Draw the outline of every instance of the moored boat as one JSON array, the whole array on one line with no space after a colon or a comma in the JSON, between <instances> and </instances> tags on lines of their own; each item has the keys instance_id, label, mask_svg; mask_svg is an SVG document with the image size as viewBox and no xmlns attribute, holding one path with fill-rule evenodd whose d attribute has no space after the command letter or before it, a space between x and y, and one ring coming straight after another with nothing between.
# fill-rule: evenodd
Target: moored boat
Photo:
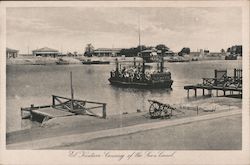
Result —
<instances>
[{"instance_id":1,"label":"moored boat","mask_svg":"<svg viewBox=\"0 0 250 165\"><path fill-rule=\"evenodd\" d=\"M81 62L83 63L81 64L110 64L110 61L94 60L89 59Z\"/></svg>"},{"instance_id":2,"label":"moored boat","mask_svg":"<svg viewBox=\"0 0 250 165\"><path fill-rule=\"evenodd\" d=\"M139 62L139 66L134 60L134 65L132 66L124 66L121 70L121 66L119 69L119 64L117 58L116 61L116 69L110 72L110 75L109 82L113 85L125 87L146 88L171 88L173 81L171 78L171 72L167 70L164 70L164 63L163 58L160 63L160 68L157 69L159 70L151 70L153 69L147 70L145 68L145 61L142 62L142 67Z\"/></svg>"}]
</instances>

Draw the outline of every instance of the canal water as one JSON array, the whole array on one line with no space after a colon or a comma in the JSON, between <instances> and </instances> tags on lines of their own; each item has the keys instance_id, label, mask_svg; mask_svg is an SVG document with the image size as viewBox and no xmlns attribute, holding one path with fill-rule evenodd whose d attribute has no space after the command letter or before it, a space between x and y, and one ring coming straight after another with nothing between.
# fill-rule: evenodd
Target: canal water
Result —
<instances>
[{"instance_id":1,"label":"canal water","mask_svg":"<svg viewBox=\"0 0 250 165\"><path fill-rule=\"evenodd\" d=\"M217 61L198 61L187 63L165 63L165 66L171 71L174 82L171 90L163 89L135 89L114 87L110 85L108 79L110 75L110 71L115 68L115 64L105 65L34 65L6 65L6 118L7 122L6 127L7 132L23 129L35 126L37 125L27 120L21 120L21 115L20 108L30 106L31 104L38 105L44 105L51 104L51 95L56 95L70 97L70 71L73 71L73 82L75 98L86 100L103 102L107 103L107 115L135 112L138 108L143 111L147 111L149 107L148 99L154 99L170 104L187 102L186 92L183 88L184 85L190 85L202 82L202 77L207 77L209 78L214 76L214 69L228 69L228 75L233 75L233 68L242 68L242 60L219 60Z\"/></svg>"}]
</instances>

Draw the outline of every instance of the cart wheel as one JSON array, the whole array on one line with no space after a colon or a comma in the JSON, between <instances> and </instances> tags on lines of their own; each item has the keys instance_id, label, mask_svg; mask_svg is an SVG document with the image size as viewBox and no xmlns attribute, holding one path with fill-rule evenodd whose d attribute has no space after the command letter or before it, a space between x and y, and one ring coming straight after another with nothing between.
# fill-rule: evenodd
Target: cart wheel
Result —
<instances>
[{"instance_id":1,"label":"cart wheel","mask_svg":"<svg viewBox=\"0 0 250 165\"><path fill-rule=\"evenodd\" d=\"M171 107L170 107L167 105L166 104L163 108L164 117L171 117Z\"/></svg>"},{"instance_id":2,"label":"cart wheel","mask_svg":"<svg viewBox=\"0 0 250 165\"><path fill-rule=\"evenodd\" d=\"M150 113L151 118L156 118L160 116L161 114L160 105L157 103L152 103L150 106L149 111L149 115Z\"/></svg>"}]
</instances>

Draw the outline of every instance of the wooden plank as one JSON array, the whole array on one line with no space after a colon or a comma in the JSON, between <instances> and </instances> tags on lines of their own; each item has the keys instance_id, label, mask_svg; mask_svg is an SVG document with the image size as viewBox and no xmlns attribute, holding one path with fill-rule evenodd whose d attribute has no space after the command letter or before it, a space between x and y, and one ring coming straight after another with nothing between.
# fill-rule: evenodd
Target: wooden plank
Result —
<instances>
[{"instance_id":1,"label":"wooden plank","mask_svg":"<svg viewBox=\"0 0 250 165\"><path fill-rule=\"evenodd\" d=\"M44 116L47 116L51 118L57 117L70 116L75 115L74 113L63 111L53 108L46 108L42 109L32 110L32 113Z\"/></svg>"},{"instance_id":2,"label":"wooden plank","mask_svg":"<svg viewBox=\"0 0 250 165\"><path fill-rule=\"evenodd\" d=\"M204 86L196 85L193 85L189 86L184 86L185 91L186 90L193 89L201 89L216 90L222 90L231 91L229 90L234 91L242 91L242 88L238 88L226 87L212 86L206 86L202 85Z\"/></svg>"},{"instance_id":3,"label":"wooden plank","mask_svg":"<svg viewBox=\"0 0 250 165\"><path fill-rule=\"evenodd\" d=\"M41 106L29 107L21 108L21 111L30 111L35 109L46 108L52 107L52 105L43 105L45 106Z\"/></svg>"}]
</instances>

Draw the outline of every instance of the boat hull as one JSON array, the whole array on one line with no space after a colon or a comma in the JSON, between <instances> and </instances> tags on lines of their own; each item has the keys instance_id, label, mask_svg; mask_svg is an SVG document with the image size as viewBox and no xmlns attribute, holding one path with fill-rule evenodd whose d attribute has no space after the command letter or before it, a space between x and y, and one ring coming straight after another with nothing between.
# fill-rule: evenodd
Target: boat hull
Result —
<instances>
[{"instance_id":1,"label":"boat hull","mask_svg":"<svg viewBox=\"0 0 250 165\"><path fill-rule=\"evenodd\" d=\"M155 82L129 82L117 79L114 79L110 78L109 81L111 85L113 85L121 87L139 88L148 88L152 89L157 88L171 88L173 81L171 80L167 81Z\"/></svg>"},{"instance_id":2,"label":"boat hull","mask_svg":"<svg viewBox=\"0 0 250 165\"><path fill-rule=\"evenodd\" d=\"M93 64L110 64L110 62L108 61L83 61L82 64L90 65Z\"/></svg>"}]
</instances>

